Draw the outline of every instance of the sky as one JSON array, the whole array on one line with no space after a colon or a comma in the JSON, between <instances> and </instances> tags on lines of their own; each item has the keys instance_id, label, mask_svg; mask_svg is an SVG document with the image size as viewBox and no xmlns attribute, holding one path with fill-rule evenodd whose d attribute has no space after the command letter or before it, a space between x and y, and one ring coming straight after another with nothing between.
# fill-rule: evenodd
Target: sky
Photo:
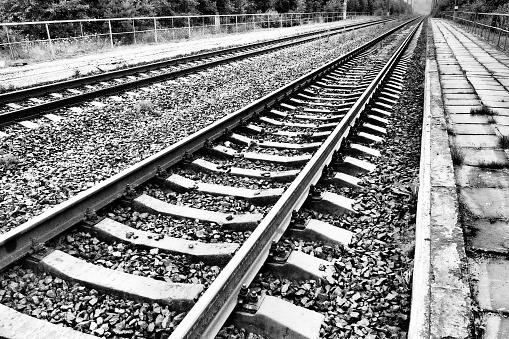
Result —
<instances>
[{"instance_id":1,"label":"sky","mask_svg":"<svg viewBox=\"0 0 509 339\"><path fill-rule=\"evenodd\" d=\"M423 14L429 14L429 13L431 9L431 4L432 0L413 0L414 2L414 10L416 13Z\"/></svg>"}]
</instances>

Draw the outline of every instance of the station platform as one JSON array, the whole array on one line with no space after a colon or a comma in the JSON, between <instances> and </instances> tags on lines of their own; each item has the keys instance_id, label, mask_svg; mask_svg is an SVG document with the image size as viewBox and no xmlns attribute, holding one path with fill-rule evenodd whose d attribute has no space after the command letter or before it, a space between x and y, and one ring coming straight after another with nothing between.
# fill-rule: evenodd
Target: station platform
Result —
<instances>
[{"instance_id":1,"label":"station platform","mask_svg":"<svg viewBox=\"0 0 509 339\"><path fill-rule=\"evenodd\" d=\"M449 20L429 19L421 167L413 293L413 301L409 338L509 338L509 262L508 258L509 244L509 55Z\"/></svg>"}]
</instances>

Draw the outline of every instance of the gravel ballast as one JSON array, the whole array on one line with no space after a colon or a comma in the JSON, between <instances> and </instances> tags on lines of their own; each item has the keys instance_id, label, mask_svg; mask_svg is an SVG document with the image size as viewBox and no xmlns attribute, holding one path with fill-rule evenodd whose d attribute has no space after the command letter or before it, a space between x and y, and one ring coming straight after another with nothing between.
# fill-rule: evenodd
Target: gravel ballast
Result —
<instances>
[{"instance_id":1,"label":"gravel ballast","mask_svg":"<svg viewBox=\"0 0 509 339\"><path fill-rule=\"evenodd\" d=\"M44 122L38 129L28 130L17 124L0 129L11 136L2 139L0 169L0 232L5 232L27 221L32 217L94 185L202 128L326 62L356 47L399 23L384 24L377 29L370 28L297 46L226 66L215 68L203 73L164 83L165 88L149 87L149 91L137 90L138 96L123 94L124 102L118 103L109 98L99 100L107 105L101 109L85 103L86 110L80 113L61 113L66 119L57 123ZM140 101L150 101L152 108L147 109L147 105L140 105Z\"/></svg>"},{"instance_id":2,"label":"gravel ballast","mask_svg":"<svg viewBox=\"0 0 509 339\"><path fill-rule=\"evenodd\" d=\"M299 214L305 218L314 218L354 232L355 236L349 246L335 248L314 242L307 242L294 238L283 237L278 243L332 262L336 273L327 283L313 280L294 281L275 276L262 270L249 286L251 291L275 296L325 315L325 322L322 326L320 338L364 338L368 339L389 338L406 338L410 314L411 296L411 282L413 262L415 223L416 215L420 141L424 88L424 75L426 43L424 27L406 76L405 89L393 111L385 140L375 148L381 150L381 158L365 158L378 166L376 170L362 177L361 188L355 192L347 188L318 185L318 189L343 195L355 200L355 215L334 216L303 208ZM245 330L225 327L216 338L238 338Z\"/></svg>"}]
</instances>

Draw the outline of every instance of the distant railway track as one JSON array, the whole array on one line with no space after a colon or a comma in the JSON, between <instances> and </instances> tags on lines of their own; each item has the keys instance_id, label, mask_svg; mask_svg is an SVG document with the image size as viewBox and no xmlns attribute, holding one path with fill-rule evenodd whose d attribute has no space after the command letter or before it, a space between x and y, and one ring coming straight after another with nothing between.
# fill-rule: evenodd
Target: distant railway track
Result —
<instances>
[{"instance_id":1,"label":"distant railway track","mask_svg":"<svg viewBox=\"0 0 509 339\"><path fill-rule=\"evenodd\" d=\"M202 71L211 67L266 53L291 46L308 42L328 36L339 34L390 21L385 19L366 22L356 23L333 29L325 29L267 41L188 56L99 74L69 80L0 94L0 102L5 104L0 107L0 126L9 124L16 121L32 118L56 109L99 97L108 95L160 81L172 79Z\"/></svg>"},{"instance_id":2,"label":"distant railway track","mask_svg":"<svg viewBox=\"0 0 509 339\"><path fill-rule=\"evenodd\" d=\"M408 50L422 21L408 28L415 19L404 23L377 38L313 71L134 166L22 225L0 236L0 268L5 268L32 252L27 264L73 281L115 294L124 294L136 300L153 301L187 313L169 338L213 338L238 304L239 292L242 304L236 322L250 325L248 310L255 311L264 302L278 302L269 297L261 300L251 297L243 286L249 283L269 258L269 266L275 270L287 271L286 265L293 265L296 273L319 280L333 277L326 260L306 258L277 241L286 230L300 237L316 239L324 243L347 245L353 233L324 223L309 221L303 224L295 214L305 202L318 210L325 208L329 213L353 213L352 200L345 197L316 191L314 187L320 179L355 189L358 185L357 174L372 171L372 165L363 159L379 156L379 151L372 147L383 139L392 107L401 95L403 77L411 54ZM207 288L201 283L172 284L145 277L129 277L104 267L91 269L84 259L75 258L58 248L59 241L53 242L51 248L41 246L78 225L99 237L163 252L189 256L208 265L216 264L224 267ZM242 243L200 242L173 238L128 227L99 212L109 206L113 209L130 206L138 212L192 220L213 225L219 232L223 229L250 233ZM239 203L241 213L211 211L193 206L192 193L222 197L235 206L237 200L249 203ZM310 319L308 332L319 331L322 318L315 312L302 310L302 319L295 317L294 322ZM184 195L188 204L179 203L179 198L171 195L164 201L151 196L145 192L163 192L159 185ZM0 319L0 335L10 338L9 331L27 330L7 317ZM382 46L381 42L404 30L404 35ZM216 183L223 177L240 178L228 181L230 185ZM130 286L120 283L122 279L131 279ZM276 325L271 335L279 338ZM212 182L204 182L204 175ZM152 289L161 295L151 294ZM284 308L283 304L271 304Z\"/></svg>"}]
</instances>

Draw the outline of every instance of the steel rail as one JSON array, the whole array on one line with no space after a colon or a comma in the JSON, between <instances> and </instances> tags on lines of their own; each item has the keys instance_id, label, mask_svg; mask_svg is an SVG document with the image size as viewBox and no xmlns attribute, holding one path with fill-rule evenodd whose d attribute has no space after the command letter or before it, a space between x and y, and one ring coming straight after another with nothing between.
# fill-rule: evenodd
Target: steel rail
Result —
<instances>
[{"instance_id":1,"label":"steel rail","mask_svg":"<svg viewBox=\"0 0 509 339\"><path fill-rule=\"evenodd\" d=\"M71 96L45 103L6 112L0 114L0 126L24 119L40 115L45 112L99 97L155 82L178 77L197 72L222 64L261 54L295 45L304 43L324 37L339 34L361 28L368 27L388 20L378 20L365 23L359 23L330 30L316 31L297 36L299 38L304 36L315 35L298 41L290 41L282 45L273 46L258 50L249 52L223 59L208 62L201 65L193 66L185 69L152 76L147 78L138 79L109 87ZM296 36L292 36L246 46L241 46L209 52L194 55L135 67L56 83L3 94L0 94L0 102L7 102L19 100L27 97L41 95L46 93L111 79L179 64L180 63L196 61L201 59L234 53L240 50L249 49L263 45L273 44L295 39Z\"/></svg>"},{"instance_id":2,"label":"steel rail","mask_svg":"<svg viewBox=\"0 0 509 339\"><path fill-rule=\"evenodd\" d=\"M383 68L342 120L314 155L295 180L285 192L219 275L204 293L171 335L169 339L213 338L219 330L233 310L241 285L249 283L260 269L268 255L272 240L284 233L291 220L292 211L299 209L306 199L311 185L316 183L322 175L322 171L325 165L329 164L333 155L340 147L342 142L360 117L363 110L386 79L401 57L423 20L421 19Z\"/></svg>"},{"instance_id":3,"label":"steel rail","mask_svg":"<svg viewBox=\"0 0 509 339\"><path fill-rule=\"evenodd\" d=\"M306 86L326 72L334 69L383 39L415 19L402 24L373 39L362 46L333 60L322 67L309 73L277 90L226 116L203 129L189 136L91 188L79 194L5 233L0 235L0 270L19 259L28 253L34 244L44 243L85 219L87 209L96 211L119 198L124 194L128 186L135 187L145 182L156 175L162 169L166 169L181 160L186 154L191 153L203 147L206 142L214 140L223 135L225 130L230 130L270 106Z\"/></svg>"},{"instance_id":4,"label":"steel rail","mask_svg":"<svg viewBox=\"0 0 509 339\"><path fill-rule=\"evenodd\" d=\"M303 38L322 33L327 31L326 29L314 31L271 40L259 42L253 44L233 47L212 51L205 52L164 61L160 61L138 66L130 67L125 69L108 72L65 81L61 81L56 83L38 86L11 92L0 94L0 102L10 102L22 99L29 96L41 95L46 93L97 82L148 71L165 67L173 66L182 63L190 62L230 53L234 53L246 49L259 47L265 45L279 43L299 38ZM383 20L375 20L368 22L356 23L335 28L334 30L340 30L346 28L358 28L359 26L386 22Z\"/></svg>"}]
</instances>

